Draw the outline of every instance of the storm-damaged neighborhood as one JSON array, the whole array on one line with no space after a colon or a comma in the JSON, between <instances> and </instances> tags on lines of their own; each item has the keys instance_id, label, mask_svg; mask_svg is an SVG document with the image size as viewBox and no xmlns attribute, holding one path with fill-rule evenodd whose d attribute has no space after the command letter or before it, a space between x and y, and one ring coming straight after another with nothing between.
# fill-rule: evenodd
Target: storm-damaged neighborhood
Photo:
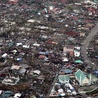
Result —
<instances>
[{"instance_id":1,"label":"storm-damaged neighborhood","mask_svg":"<svg viewBox=\"0 0 98 98\"><path fill-rule=\"evenodd\" d=\"M93 98L98 97L98 51L98 22L97 24L98 16L98 0L0 0L0 98Z\"/></svg>"}]
</instances>

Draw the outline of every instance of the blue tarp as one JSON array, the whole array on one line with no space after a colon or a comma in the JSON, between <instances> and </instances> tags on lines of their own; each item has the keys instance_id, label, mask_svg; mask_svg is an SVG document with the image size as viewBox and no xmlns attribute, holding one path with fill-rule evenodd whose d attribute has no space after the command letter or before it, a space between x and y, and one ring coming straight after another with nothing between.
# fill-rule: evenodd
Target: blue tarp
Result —
<instances>
[{"instance_id":1,"label":"blue tarp","mask_svg":"<svg viewBox=\"0 0 98 98\"><path fill-rule=\"evenodd\" d=\"M68 69L64 70L64 71L66 74L71 73L72 73L72 70Z\"/></svg>"},{"instance_id":2,"label":"blue tarp","mask_svg":"<svg viewBox=\"0 0 98 98\"><path fill-rule=\"evenodd\" d=\"M98 70L93 72L95 73L94 74L97 76L98 76Z\"/></svg>"}]
</instances>

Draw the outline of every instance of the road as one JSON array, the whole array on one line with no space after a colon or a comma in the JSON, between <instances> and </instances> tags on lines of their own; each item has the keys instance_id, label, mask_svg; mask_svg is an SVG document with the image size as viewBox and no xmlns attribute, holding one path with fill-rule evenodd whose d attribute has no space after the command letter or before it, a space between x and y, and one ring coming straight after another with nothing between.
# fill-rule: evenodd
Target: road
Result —
<instances>
[{"instance_id":1,"label":"road","mask_svg":"<svg viewBox=\"0 0 98 98\"><path fill-rule=\"evenodd\" d=\"M98 23L91 31L90 33L83 42L83 46L81 48L81 52L84 58L88 65L89 63L89 66L93 66L92 62L91 62L87 56L86 51L87 47L88 49L89 44L92 39L92 37L93 37L97 34L98 30ZM53 85L56 83L57 79L57 74L52 84ZM48 98L51 91L52 88L51 88L48 95L47 96ZM87 97L86 93L85 95L84 93L83 96ZM57 73L58 75L58 72Z\"/></svg>"},{"instance_id":2,"label":"road","mask_svg":"<svg viewBox=\"0 0 98 98\"><path fill-rule=\"evenodd\" d=\"M86 61L89 66L94 66L87 56L86 51L86 50L88 47L90 43L90 42L95 35L97 34L98 30L98 23L91 31L91 32L86 38L83 42L83 46L81 48L81 52L83 56L85 61Z\"/></svg>"},{"instance_id":3,"label":"road","mask_svg":"<svg viewBox=\"0 0 98 98\"><path fill-rule=\"evenodd\" d=\"M90 42L95 35L97 34L98 30L98 23L91 31L90 33L83 42L83 46L81 48L81 52L83 56L85 61L86 61L88 65L92 67L93 69L94 70L96 66L94 66L94 65L89 59L87 55L87 51L86 51L90 43ZM98 96L96 97L90 97L93 98L97 98ZM84 95L85 95L85 94L84 93Z\"/></svg>"}]
</instances>

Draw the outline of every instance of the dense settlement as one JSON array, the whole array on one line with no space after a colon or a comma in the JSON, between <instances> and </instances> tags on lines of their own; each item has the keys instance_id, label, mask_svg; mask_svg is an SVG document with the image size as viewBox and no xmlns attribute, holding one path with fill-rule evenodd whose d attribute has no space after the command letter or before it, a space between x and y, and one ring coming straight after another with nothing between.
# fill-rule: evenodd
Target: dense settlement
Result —
<instances>
[{"instance_id":1,"label":"dense settlement","mask_svg":"<svg viewBox=\"0 0 98 98\"><path fill-rule=\"evenodd\" d=\"M96 2L88 0L0 0L0 98L59 98L57 97L66 98L85 98L81 96L93 96L93 97L98 95L98 70L97 66L98 62L98 32L92 39L88 47L87 48L86 53L93 66L90 66L86 60L85 60L81 51L81 47L85 44L83 42L90 33L92 29L96 26L98 18L98 5ZM97 89L97 92L92 92Z\"/></svg>"}]
</instances>

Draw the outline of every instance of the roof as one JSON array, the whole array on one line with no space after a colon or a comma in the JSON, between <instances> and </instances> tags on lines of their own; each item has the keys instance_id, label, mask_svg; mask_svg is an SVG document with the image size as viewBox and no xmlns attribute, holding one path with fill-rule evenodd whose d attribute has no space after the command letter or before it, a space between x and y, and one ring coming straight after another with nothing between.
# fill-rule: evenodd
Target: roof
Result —
<instances>
[{"instance_id":1,"label":"roof","mask_svg":"<svg viewBox=\"0 0 98 98\"><path fill-rule=\"evenodd\" d=\"M64 69L65 73L72 73L72 70L70 69L65 69L65 71Z\"/></svg>"},{"instance_id":2,"label":"roof","mask_svg":"<svg viewBox=\"0 0 98 98\"><path fill-rule=\"evenodd\" d=\"M93 74L88 74L89 80L91 77L91 81L97 81L98 80L97 76L96 78Z\"/></svg>"},{"instance_id":3,"label":"roof","mask_svg":"<svg viewBox=\"0 0 98 98\"><path fill-rule=\"evenodd\" d=\"M7 3L13 4L18 2L18 0L9 0L9 2Z\"/></svg>"},{"instance_id":4,"label":"roof","mask_svg":"<svg viewBox=\"0 0 98 98\"><path fill-rule=\"evenodd\" d=\"M81 60L75 60L75 63L83 63L83 61Z\"/></svg>"},{"instance_id":5,"label":"roof","mask_svg":"<svg viewBox=\"0 0 98 98\"><path fill-rule=\"evenodd\" d=\"M97 76L96 78L93 74L89 74L85 75L87 74L79 69L75 74L75 75L79 81L81 80L82 82L85 78L88 79L90 80L88 81L94 82L98 80Z\"/></svg>"},{"instance_id":6,"label":"roof","mask_svg":"<svg viewBox=\"0 0 98 98\"><path fill-rule=\"evenodd\" d=\"M69 45L68 45L63 48L63 52L67 52L74 51L74 47Z\"/></svg>"},{"instance_id":7,"label":"roof","mask_svg":"<svg viewBox=\"0 0 98 98\"><path fill-rule=\"evenodd\" d=\"M80 34L77 32L65 32L67 35L72 36L76 36Z\"/></svg>"},{"instance_id":8,"label":"roof","mask_svg":"<svg viewBox=\"0 0 98 98\"><path fill-rule=\"evenodd\" d=\"M33 73L35 73L39 75L41 72L40 70L34 70Z\"/></svg>"},{"instance_id":9,"label":"roof","mask_svg":"<svg viewBox=\"0 0 98 98\"><path fill-rule=\"evenodd\" d=\"M79 69L78 71L77 69L77 73L76 71L75 75L79 81L81 79L82 82L86 77L87 79L86 73L84 72Z\"/></svg>"},{"instance_id":10,"label":"roof","mask_svg":"<svg viewBox=\"0 0 98 98\"><path fill-rule=\"evenodd\" d=\"M1 95L3 91L1 89L0 91L0 95Z\"/></svg>"},{"instance_id":11,"label":"roof","mask_svg":"<svg viewBox=\"0 0 98 98\"><path fill-rule=\"evenodd\" d=\"M14 98L20 98L22 94L20 93L16 93L14 96Z\"/></svg>"},{"instance_id":12,"label":"roof","mask_svg":"<svg viewBox=\"0 0 98 98\"><path fill-rule=\"evenodd\" d=\"M11 95L15 94L11 91L4 91L1 96L0 98L9 98Z\"/></svg>"},{"instance_id":13,"label":"roof","mask_svg":"<svg viewBox=\"0 0 98 98\"><path fill-rule=\"evenodd\" d=\"M71 80L70 79L68 75L60 75L58 76L59 82L64 83L67 81Z\"/></svg>"},{"instance_id":14,"label":"roof","mask_svg":"<svg viewBox=\"0 0 98 98\"><path fill-rule=\"evenodd\" d=\"M98 70L96 71L93 72L97 74L98 74Z\"/></svg>"},{"instance_id":15,"label":"roof","mask_svg":"<svg viewBox=\"0 0 98 98\"><path fill-rule=\"evenodd\" d=\"M14 69L18 70L22 67L17 65L12 65L11 69L14 70Z\"/></svg>"}]
</instances>

